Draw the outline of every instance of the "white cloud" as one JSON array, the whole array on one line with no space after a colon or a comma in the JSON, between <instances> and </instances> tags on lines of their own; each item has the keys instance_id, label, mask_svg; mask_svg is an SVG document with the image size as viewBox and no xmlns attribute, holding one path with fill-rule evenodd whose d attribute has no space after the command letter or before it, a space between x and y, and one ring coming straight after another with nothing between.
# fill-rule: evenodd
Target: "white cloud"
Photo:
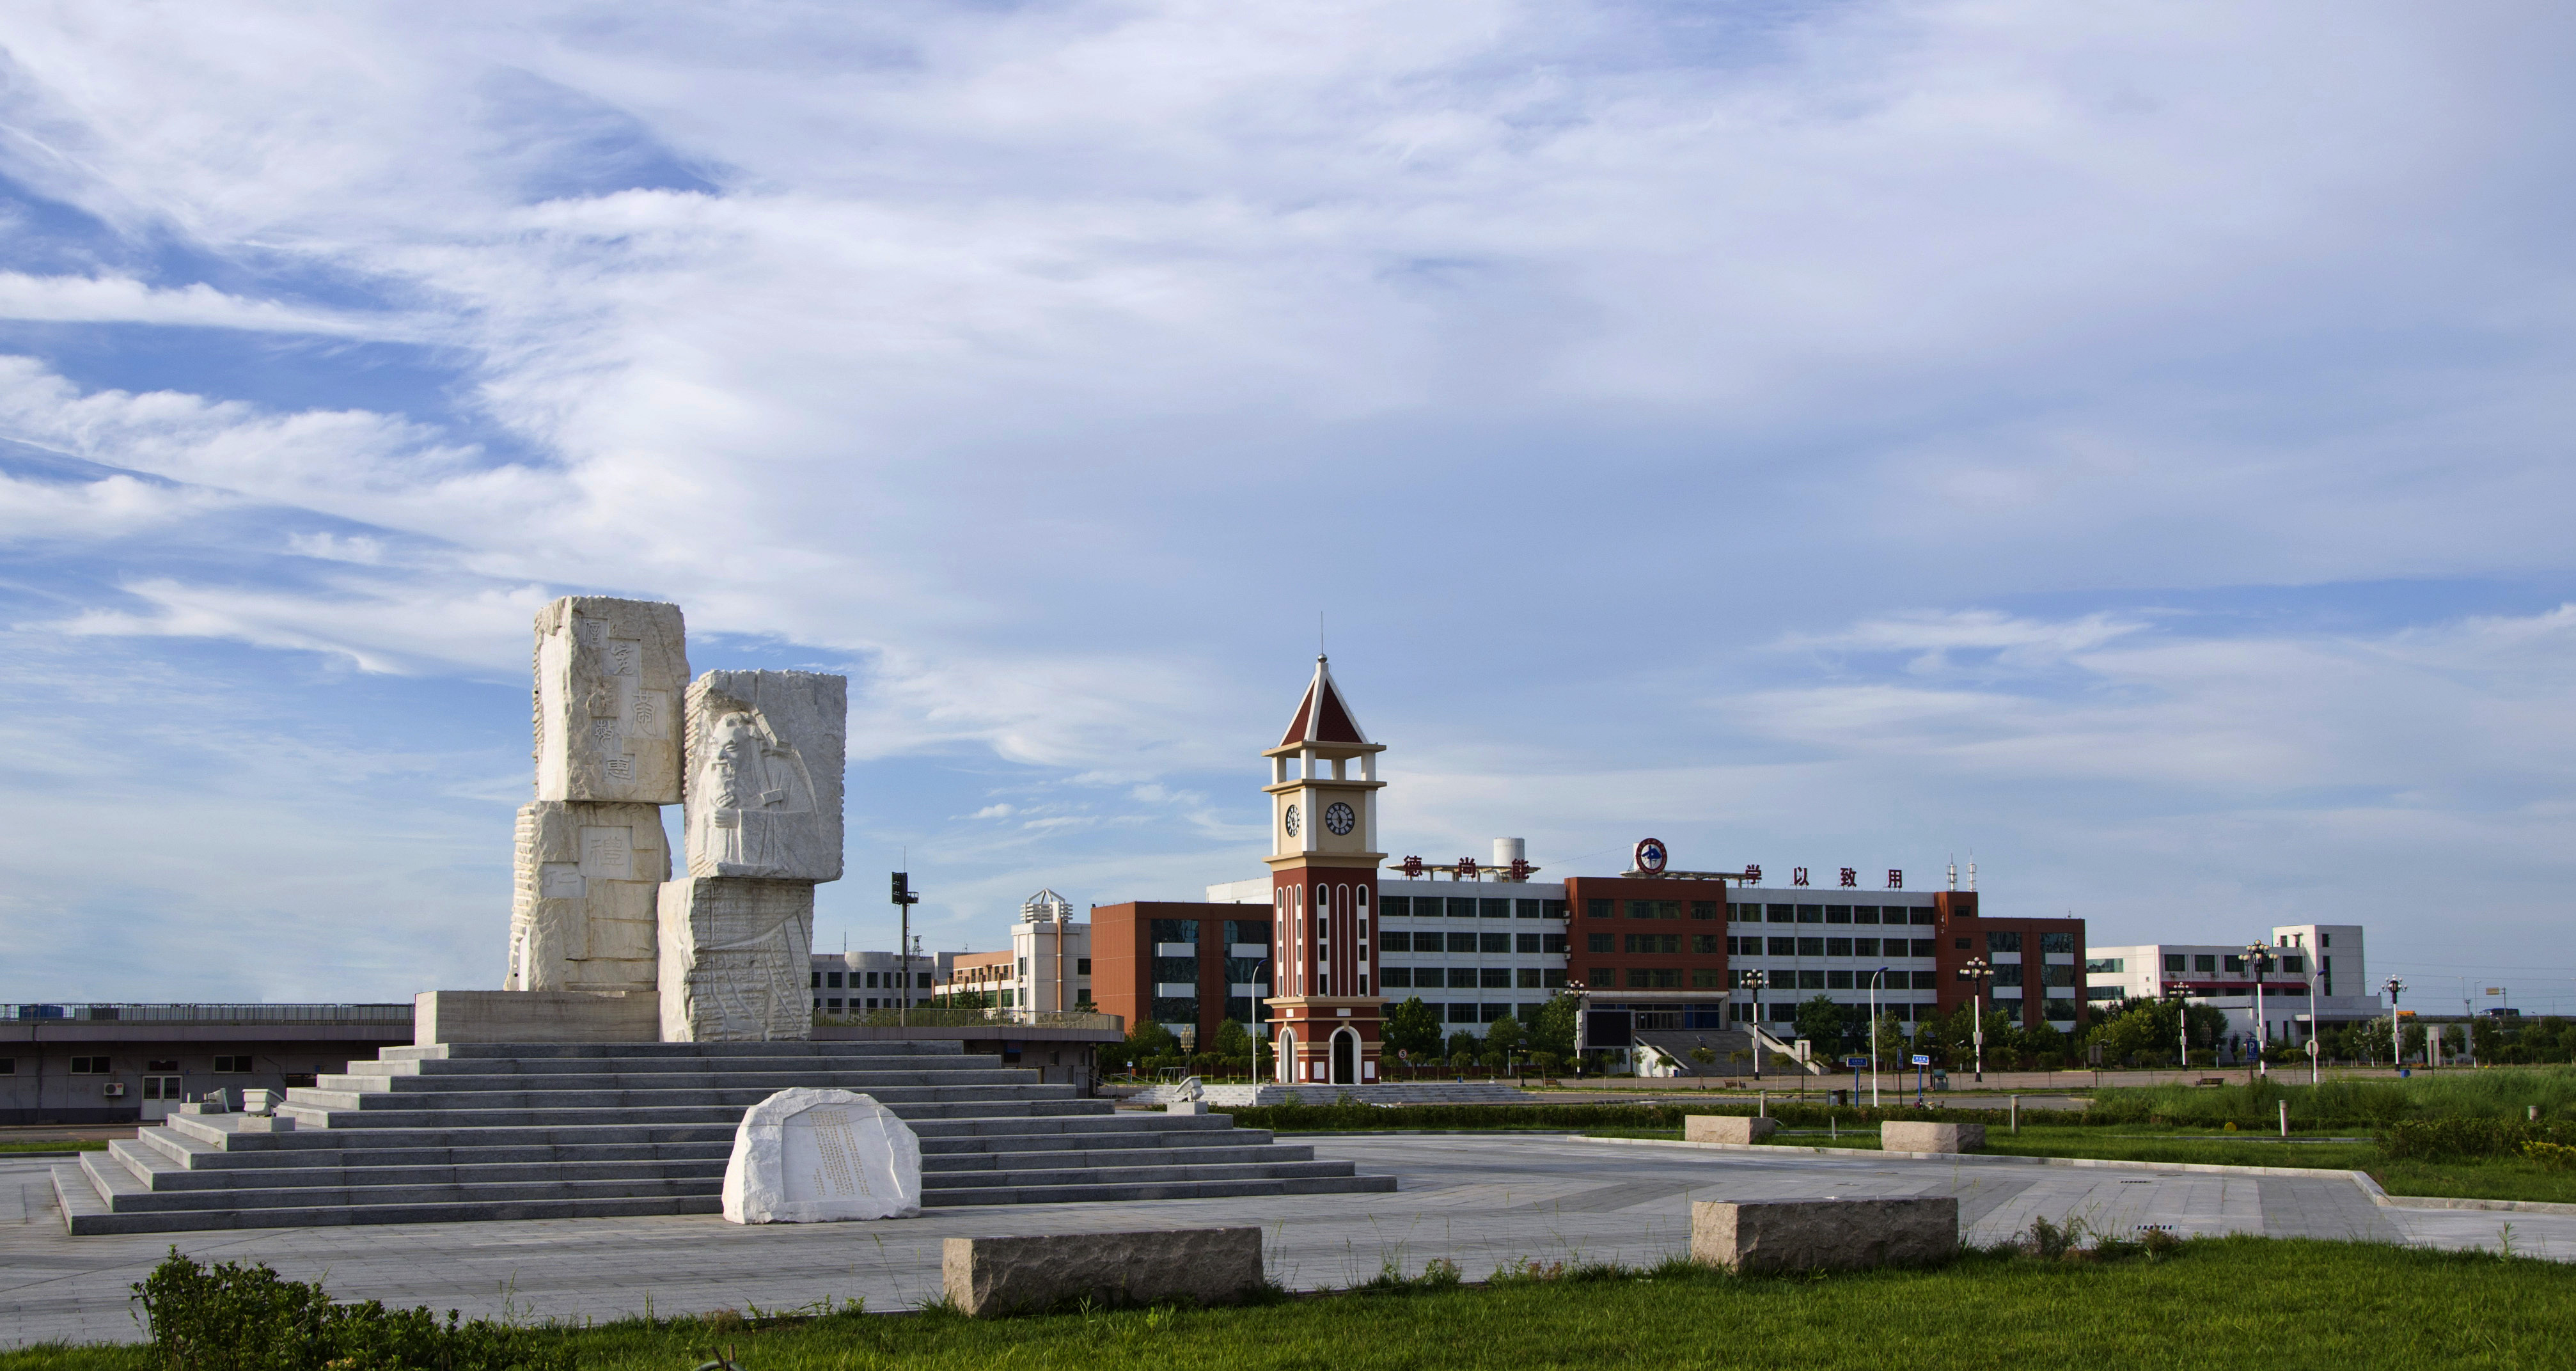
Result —
<instances>
[{"instance_id":1,"label":"white cloud","mask_svg":"<svg viewBox=\"0 0 2576 1371\"><path fill-rule=\"evenodd\" d=\"M401 337L409 331L396 322L227 295L201 282L173 289L154 287L129 277L38 276L16 271L0 271L0 318L47 322L134 323L370 337Z\"/></svg>"}]
</instances>

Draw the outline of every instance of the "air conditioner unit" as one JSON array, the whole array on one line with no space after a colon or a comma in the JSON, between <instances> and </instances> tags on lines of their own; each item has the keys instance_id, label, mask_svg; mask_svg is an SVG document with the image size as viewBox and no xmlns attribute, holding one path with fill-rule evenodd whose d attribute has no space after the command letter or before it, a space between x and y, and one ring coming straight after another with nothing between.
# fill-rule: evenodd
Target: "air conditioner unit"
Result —
<instances>
[{"instance_id":1,"label":"air conditioner unit","mask_svg":"<svg viewBox=\"0 0 2576 1371\"><path fill-rule=\"evenodd\" d=\"M113 1099L120 1099L125 1097L128 1087L122 1082L109 1082L102 1085L102 1093L104 1098Z\"/></svg>"}]
</instances>

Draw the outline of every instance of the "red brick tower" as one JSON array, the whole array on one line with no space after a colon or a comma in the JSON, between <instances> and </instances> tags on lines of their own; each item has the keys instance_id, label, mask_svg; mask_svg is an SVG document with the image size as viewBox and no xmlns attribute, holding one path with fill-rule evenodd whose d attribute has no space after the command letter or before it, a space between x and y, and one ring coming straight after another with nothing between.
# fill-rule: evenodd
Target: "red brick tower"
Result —
<instances>
[{"instance_id":1,"label":"red brick tower","mask_svg":"<svg viewBox=\"0 0 2576 1371\"><path fill-rule=\"evenodd\" d=\"M1262 753L1271 760L1274 851L1266 860L1273 872L1275 987L1280 994L1268 1001L1282 1083L1365 1084L1377 1081L1382 1006L1372 953L1379 867L1377 793L1385 784L1374 777L1374 759L1384 746L1367 741L1335 686L1325 659L1319 655L1312 680L1280 744Z\"/></svg>"}]
</instances>

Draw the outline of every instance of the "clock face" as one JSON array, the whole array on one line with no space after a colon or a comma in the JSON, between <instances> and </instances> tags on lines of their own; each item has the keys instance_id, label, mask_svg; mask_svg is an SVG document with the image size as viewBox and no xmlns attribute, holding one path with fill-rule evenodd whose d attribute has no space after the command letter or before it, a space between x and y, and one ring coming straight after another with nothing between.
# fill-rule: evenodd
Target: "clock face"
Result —
<instances>
[{"instance_id":1,"label":"clock face","mask_svg":"<svg viewBox=\"0 0 2576 1371\"><path fill-rule=\"evenodd\" d=\"M1301 822L1298 805L1292 804L1285 810L1284 821L1284 828L1287 835L1291 837L1299 836Z\"/></svg>"},{"instance_id":2,"label":"clock face","mask_svg":"<svg viewBox=\"0 0 2576 1371\"><path fill-rule=\"evenodd\" d=\"M1351 807L1345 803L1336 802L1329 806L1324 817L1325 823L1332 833L1338 836L1349 834L1355 825L1355 814Z\"/></svg>"}]
</instances>

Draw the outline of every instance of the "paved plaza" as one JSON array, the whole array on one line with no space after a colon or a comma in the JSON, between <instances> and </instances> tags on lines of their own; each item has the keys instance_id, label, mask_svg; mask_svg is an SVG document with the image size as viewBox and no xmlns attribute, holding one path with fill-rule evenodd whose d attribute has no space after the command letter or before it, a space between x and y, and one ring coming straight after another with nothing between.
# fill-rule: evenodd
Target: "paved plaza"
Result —
<instances>
[{"instance_id":1,"label":"paved plaza","mask_svg":"<svg viewBox=\"0 0 2576 1371\"><path fill-rule=\"evenodd\" d=\"M0 1347L47 1340L134 1340L127 1291L172 1244L201 1260L262 1260L294 1279L324 1278L335 1295L491 1315L594 1320L736 1308L784 1309L863 1297L871 1310L901 1309L938 1293L941 1239L957 1236L1228 1225L1262 1226L1270 1272L1295 1289L1351 1285L1393 1263L1412 1273L1432 1258L1452 1258L1472 1280L1519 1259L1652 1262L1687 1248L1689 1200L1958 1195L1970 1242L2000 1241L2042 1216L2118 1233L2157 1223L2183 1235L2237 1232L2497 1249L2576 1260L2576 1214L2381 1207L2348 1178L2041 1164L1995 1159L1930 1160L1585 1141L1557 1134L1313 1136L1318 1157L1352 1160L1361 1173L1397 1175L1397 1193L942 1209L912 1220L741 1228L711 1216L401 1225L68 1238L53 1204L48 1158L0 1158Z\"/></svg>"}]
</instances>

